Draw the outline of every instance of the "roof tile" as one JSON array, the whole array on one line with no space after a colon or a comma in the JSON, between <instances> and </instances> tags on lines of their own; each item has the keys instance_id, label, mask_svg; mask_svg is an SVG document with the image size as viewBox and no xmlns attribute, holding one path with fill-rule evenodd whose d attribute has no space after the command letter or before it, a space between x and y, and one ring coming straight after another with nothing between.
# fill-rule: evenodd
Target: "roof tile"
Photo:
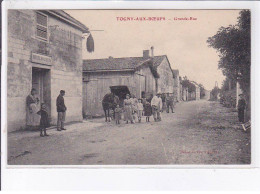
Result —
<instances>
[{"instance_id":1,"label":"roof tile","mask_svg":"<svg viewBox=\"0 0 260 194\"><path fill-rule=\"evenodd\" d=\"M121 71L128 70L133 70L133 71L138 67L142 65L146 62L152 59L153 58L146 59L142 57L126 57L124 58L113 58L97 59L83 60L83 71L89 71L108 70L123 70ZM165 56L165 55L161 56L155 56L153 60L154 60L154 66L156 67L160 65Z\"/></svg>"}]
</instances>

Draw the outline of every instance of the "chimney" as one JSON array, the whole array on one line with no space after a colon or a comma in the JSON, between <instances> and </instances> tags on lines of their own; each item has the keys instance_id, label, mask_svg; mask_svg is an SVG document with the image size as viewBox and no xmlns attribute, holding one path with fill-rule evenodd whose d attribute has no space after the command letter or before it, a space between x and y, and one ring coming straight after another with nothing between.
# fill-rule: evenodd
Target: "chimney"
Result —
<instances>
[{"instance_id":1,"label":"chimney","mask_svg":"<svg viewBox=\"0 0 260 194\"><path fill-rule=\"evenodd\" d=\"M151 50L151 57L154 58L154 47L152 45Z\"/></svg>"},{"instance_id":2,"label":"chimney","mask_svg":"<svg viewBox=\"0 0 260 194\"><path fill-rule=\"evenodd\" d=\"M143 50L143 57L144 59L148 59L150 57L149 54L149 50Z\"/></svg>"}]
</instances>

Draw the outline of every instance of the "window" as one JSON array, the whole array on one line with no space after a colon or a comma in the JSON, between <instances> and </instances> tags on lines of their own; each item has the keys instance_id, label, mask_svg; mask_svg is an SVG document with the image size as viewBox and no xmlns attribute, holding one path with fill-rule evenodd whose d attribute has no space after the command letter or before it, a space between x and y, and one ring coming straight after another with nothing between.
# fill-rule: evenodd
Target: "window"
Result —
<instances>
[{"instance_id":1,"label":"window","mask_svg":"<svg viewBox=\"0 0 260 194\"><path fill-rule=\"evenodd\" d=\"M36 29L36 37L41 39L42 40L47 41L48 39L48 32L47 19L48 19L46 15L36 12L36 24L37 22Z\"/></svg>"}]
</instances>

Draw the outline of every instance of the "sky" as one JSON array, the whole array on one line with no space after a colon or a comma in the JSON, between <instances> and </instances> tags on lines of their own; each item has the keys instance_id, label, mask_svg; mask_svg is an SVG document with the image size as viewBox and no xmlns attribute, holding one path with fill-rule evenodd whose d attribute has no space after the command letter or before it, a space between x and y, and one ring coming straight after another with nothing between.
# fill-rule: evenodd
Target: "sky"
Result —
<instances>
[{"instance_id":1,"label":"sky","mask_svg":"<svg viewBox=\"0 0 260 194\"><path fill-rule=\"evenodd\" d=\"M94 39L95 46L95 50L92 54L86 51L86 39L83 43L83 59L93 59L106 58L110 56L115 58L124 57L141 57L143 54L143 50L147 50L154 46L154 55L167 55L171 65L172 69L178 69L181 77L187 76L189 80L195 81L203 85L206 89L211 90L215 85L216 80L221 87L222 82L225 78L222 73L218 68L218 54L215 49L208 47L207 41L208 37L214 36L221 26L225 27L236 24L238 15L240 10L64 10L73 17L88 27ZM155 21L144 20L136 20L137 17L157 17L162 18ZM179 20L182 18L188 18L191 20ZM127 22L123 19L128 17Z\"/></svg>"}]
</instances>

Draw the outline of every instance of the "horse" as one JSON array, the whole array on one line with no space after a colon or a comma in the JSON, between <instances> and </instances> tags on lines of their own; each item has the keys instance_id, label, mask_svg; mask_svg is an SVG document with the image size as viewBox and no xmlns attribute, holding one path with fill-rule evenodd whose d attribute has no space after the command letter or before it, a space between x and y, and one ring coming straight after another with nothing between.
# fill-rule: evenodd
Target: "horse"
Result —
<instances>
[{"instance_id":1,"label":"horse","mask_svg":"<svg viewBox=\"0 0 260 194\"><path fill-rule=\"evenodd\" d=\"M103 97L102 104L105 115L106 122L110 122L110 111L112 108L113 112L113 117L115 120L115 116L114 111L116 107L119 103L119 97L112 93L109 93L107 94Z\"/></svg>"}]
</instances>

